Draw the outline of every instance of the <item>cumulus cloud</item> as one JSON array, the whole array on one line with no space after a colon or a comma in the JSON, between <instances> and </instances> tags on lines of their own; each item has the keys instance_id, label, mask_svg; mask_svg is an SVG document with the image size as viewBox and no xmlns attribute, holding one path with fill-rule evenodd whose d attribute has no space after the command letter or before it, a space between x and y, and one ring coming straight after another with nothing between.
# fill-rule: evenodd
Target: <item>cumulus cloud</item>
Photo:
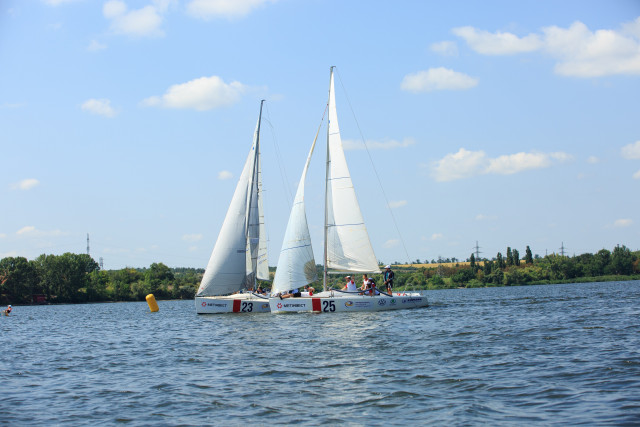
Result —
<instances>
[{"instance_id":1,"label":"cumulus cloud","mask_svg":"<svg viewBox=\"0 0 640 427\"><path fill-rule=\"evenodd\" d=\"M111 107L109 99L90 99L81 104L81 109L88 112L92 114L99 115L109 118L115 117L116 113L115 109Z\"/></svg>"},{"instance_id":2,"label":"cumulus cloud","mask_svg":"<svg viewBox=\"0 0 640 427\"><path fill-rule=\"evenodd\" d=\"M43 0L45 4L52 6L58 6L63 4L70 3L78 1L79 0Z\"/></svg>"},{"instance_id":3,"label":"cumulus cloud","mask_svg":"<svg viewBox=\"0 0 640 427\"><path fill-rule=\"evenodd\" d=\"M479 30L469 26L454 28L451 32L464 39L473 50L481 54L490 55L501 55L535 51L541 48L542 42L537 34L531 34L524 37L518 37L512 33L499 32L492 33L483 30Z\"/></svg>"},{"instance_id":4,"label":"cumulus cloud","mask_svg":"<svg viewBox=\"0 0 640 427\"><path fill-rule=\"evenodd\" d=\"M638 170L635 174L634 172L633 178L636 179L640 179L640 170Z\"/></svg>"},{"instance_id":5,"label":"cumulus cloud","mask_svg":"<svg viewBox=\"0 0 640 427\"><path fill-rule=\"evenodd\" d=\"M244 85L236 81L227 84L218 76L198 78L185 83L173 85L162 96L153 96L143 100L142 104L146 106L159 106L167 108L184 109L194 109L198 111L204 111L231 105L237 103L242 95L248 88Z\"/></svg>"},{"instance_id":6,"label":"cumulus cloud","mask_svg":"<svg viewBox=\"0 0 640 427\"><path fill-rule=\"evenodd\" d=\"M587 159L587 163L592 164L596 164L600 162L600 159L598 157L594 156L589 156Z\"/></svg>"},{"instance_id":7,"label":"cumulus cloud","mask_svg":"<svg viewBox=\"0 0 640 427\"><path fill-rule=\"evenodd\" d=\"M11 188L15 190L22 190L24 191L29 190L39 185L40 181L34 178L28 178L30 179L25 179L20 181L20 182L12 184Z\"/></svg>"},{"instance_id":8,"label":"cumulus cloud","mask_svg":"<svg viewBox=\"0 0 640 427\"><path fill-rule=\"evenodd\" d=\"M497 220L497 216L491 215L478 214L475 218L477 221L496 220Z\"/></svg>"},{"instance_id":9,"label":"cumulus cloud","mask_svg":"<svg viewBox=\"0 0 640 427\"><path fill-rule=\"evenodd\" d=\"M440 42L433 43L429 46L431 51L444 56L457 56L458 52L457 43L450 41L442 41Z\"/></svg>"},{"instance_id":10,"label":"cumulus cloud","mask_svg":"<svg viewBox=\"0 0 640 427\"><path fill-rule=\"evenodd\" d=\"M405 200L400 200L398 201L393 201L389 202L389 207L393 209L393 208L397 208L401 207L406 206L408 202Z\"/></svg>"},{"instance_id":11,"label":"cumulus cloud","mask_svg":"<svg viewBox=\"0 0 640 427\"><path fill-rule=\"evenodd\" d=\"M87 49L87 50L93 52L103 50L107 48L106 44L101 43L94 39L93 41L92 39Z\"/></svg>"},{"instance_id":12,"label":"cumulus cloud","mask_svg":"<svg viewBox=\"0 0 640 427\"><path fill-rule=\"evenodd\" d=\"M628 227L632 225L633 224L633 220L629 219L619 219L614 221L614 227Z\"/></svg>"},{"instance_id":13,"label":"cumulus cloud","mask_svg":"<svg viewBox=\"0 0 640 427\"><path fill-rule=\"evenodd\" d=\"M640 159L640 141L636 141L635 143L629 144L623 147L622 146L621 152L622 156L627 159Z\"/></svg>"},{"instance_id":14,"label":"cumulus cloud","mask_svg":"<svg viewBox=\"0 0 640 427\"><path fill-rule=\"evenodd\" d=\"M182 237L183 242L184 241L191 242L196 242L202 239L203 238L202 234L184 234Z\"/></svg>"},{"instance_id":15,"label":"cumulus cloud","mask_svg":"<svg viewBox=\"0 0 640 427\"><path fill-rule=\"evenodd\" d=\"M151 4L135 10L129 10L125 2L120 0L110 0L103 4L103 16L111 21L110 29L113 33L127 35L135 37L159 37L164 36L164 31L160 28L164 20L163 16L170 4L170 0L156 0Z\"/></svg>"},{"instance_id":16,"label":"cumulus cloud","mask_svg":"<svg viewBox=\"0 0 640 427\"><path fill-rule=\"evenodd\" d=\"M400 242L399 239L389 239L391 240L387 240L383 245L384 248L392 248L398 246Z\"/></svg>"},{"instance_id":17,"label":"cumulus cloud","mask_svg":"<svg viewBox=\"0 0 640 427\"><path fill-rule=\"evenodd\" d=\"M478 80L463 73L454 71L443 67L438 67L406 75L401 84L401 89L410 92L426 92L438 90L463 90L472 88L478 85Z\"/></svg>"},{"instance_id":18,"label":"cumulus cloud","mask_svg":"<svg viewBox=\"0 0 640 427\"><path fill-rule=\"evenodd\" d=\"M431 235L431 240L439 240L443 238L444 237L442 233L435 233Z\"/></svg>"},{"instance_id":19,"label":"cumulus cloud","mask_svg":"<svg viewBox=\"0 0 640 427\"><path fill-rule=\"evenodd\" d=\"M495 158L490 158L482 151L471 151L461 148L458 152L449 154L434 163L432 170L434 178L438 181L449 181L487 174L509 175L528 170L545 168L549 167L555 162L563 162L573 159L571 155L562 152L546 153L531 152L527 153L522 152L514 154L499 156Z\"/></svg>"},{"instance_id":20,"label":"cumulus cloud","mask_svg":"<svg viewBox=\"0 0 640 427\"><path fill-rule=\"evenodd\" d=\"M194 17L206 20L220 17L230 19L243 17L247 15L255 9L269 3L275 2L277 0L191 0L187 5L186 9L188 14Z\"/></svg>"},{"instance_id":21,"label":"cumulus cloud","mask_svg":"<svg viewBox=\"0 0 640 427\"><path fill-rule=\"evenodd\" d=\"M582 22L575 22L567 28L552 26L542 28L538 34L534 33L521 37L511 33L498 31L493 33L471 27L453 28L453 33L466 41L470 48L478 53L486 55L507 55L538 51L546 53L556 59L555 72L560 75L576 77L596 77L620 74L640 74L640 16L634 21L622 24L620 30L603 29L592 31Z\"/></svg>"},{"instance_id":22,"label":"cumulus cloud","mask_svg":"<svg viewBox=\"0 0 640 427\"><path fill-rule=\"evenodd\" d=\"M229 171L225 170L218 172L218 179L221 180L227 180L232 178L233 176L233 174Z\"/></svg>"},{"instance_id":23,"label":"cumulus cloud","mask_svg":"<svg viewBox=\"0 0 640 427\"><path fill-rule=\"evenodd\" d=\"M412 138L405 138L401 141L395 140L390 140L376 141L372 140L366 141L366 148L364 143L359 140L352 140L346 139L342 141L344 150L363 150L367 148L371 150L385 150L399 148L404 148L415 144L415 140Z\"/></svg>"},{"instance_id":24,"label":"cumulus cloud","mask_svg":"<svg viewBox=\"0 0 640 427\"><path fill-rule=\"evenodd\" d=\"M47 231L43 230L39 230L34 226L25 226L16 231L16 235L24 237L53 237L62 236L66 234L65 232L58 230L53 230Z\"/></svg>"}]
</instances>

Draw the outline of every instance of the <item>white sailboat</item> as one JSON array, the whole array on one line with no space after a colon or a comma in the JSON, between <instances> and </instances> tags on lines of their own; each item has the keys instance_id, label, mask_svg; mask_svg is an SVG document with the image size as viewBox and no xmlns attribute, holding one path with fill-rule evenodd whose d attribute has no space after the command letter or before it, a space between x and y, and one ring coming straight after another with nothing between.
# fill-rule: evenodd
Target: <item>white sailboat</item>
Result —
<instances>
[{"instance_id":1,"label":"white sailboat","mask_svg":"<svg viewBox=\"0 0 640 427\"><path fill-rule=\"evenodd\" d=\"M304 206L304 181L316 140L315 138L305 166L296 196L296 203L292 210L272 289L272 297L268 300L273 313L289 312L335 312L376 311L420 307L428 306L427 296L422 292L405 292L392 294L362 295L358 292L349 293L339 290L327 290L327 275L330 269L337 272L358 273L379 273L380 271L355 193L343 149L337 117L335 97L333 66L331 66L328 107L324 245L324 258L323 291L315 295L282 299L277 294L298 288L316 279L310 275L303 274L302 265L308 270L309 262L314 263ZM280 274L281 267L285 273Z\"/></svg>"},{"instance_id":2,"label":"white sailboat","mask_svg":"<svg viewBox=\"0 0 640 427\"><path fill-rule=\"evenodd\" d=\"M266 238L263 213L260 150L260 130L263 101L260 106L260 112L253 139L252 145L207 266L195 298L195 305L197 314L218 313L237 313L270 312L268 299L250 291L256 289L257 279L269 280Z\"/></svg>"}]
</instances>

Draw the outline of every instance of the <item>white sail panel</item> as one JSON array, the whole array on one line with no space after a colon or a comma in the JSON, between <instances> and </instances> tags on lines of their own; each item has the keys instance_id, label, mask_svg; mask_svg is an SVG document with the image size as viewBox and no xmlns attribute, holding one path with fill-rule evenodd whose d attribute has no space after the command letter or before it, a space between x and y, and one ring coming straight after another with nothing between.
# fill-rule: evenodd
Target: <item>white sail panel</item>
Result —
<instances>
[{"instance_id":1,"label":"white sail panel","mask_svg":"<svg viewBox=\"0 0 640 427\"><path fill-rule=\"evenodd\" d=\"M196 296L208 296L223 295L235 292L245 287L246 269L246 218L250 176L251 176L254 163L255 146L252 146L233 196L217 240L208 263Z\"/></svg>"},{"instance_id":2,"label":"white sail panel","mask_svg":"<svg viewBox=\"0 0 640 427\"><path fill-rule=\"evenodd\" d=\"M283 243L278 262L272 288L272 294L300 287L317 280L317 274L304 203L304 189L306 176L317 138L317 134L314 140L301 176L284 237Z\"/></svg>"},{"instance_id":3,"label":"white sail panel","mask_svg":"<svg viewBox=\"0 0 640 427\"><path fill-rule=\"evenodd\" d=\"M264 215L263 202L262 171L261 173L261 158L259 154L258 161L258 205L259 227L259 239L257 261L257 278L261 280L270 280L268 264L267 243L267 239Z\"/></svg>"},{"instance_id":4,"label":"white sail panel","mask_svg":"<svg viewBox=\"0 0 640 427\"><path fill-rule=\"evenodd\" d=\"M373 250L353 186L343 149L337 117L335 98L333 70L332 69L330 81L329 105L328 144L327 193L327 222L326 226L327 252L327 267L334 270L349 272L379 272L379 266Z\"/></svg>"}]
</instances>

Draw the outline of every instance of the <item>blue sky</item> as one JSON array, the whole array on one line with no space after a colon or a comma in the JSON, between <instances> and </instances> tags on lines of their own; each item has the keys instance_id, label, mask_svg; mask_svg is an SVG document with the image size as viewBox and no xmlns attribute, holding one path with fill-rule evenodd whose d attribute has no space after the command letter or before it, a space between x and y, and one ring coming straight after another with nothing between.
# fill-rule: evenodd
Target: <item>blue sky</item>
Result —
<instances>
[{"instance_id":1,"label":"blue sky","mask_svg":"<svg viewBox=\"0 0 640 427\"><path fill-rule=\"evenodd\" d=\"M0 3L0 257L23 256L32 259L43 253L85 252L87 232L91 236L91 256L104 259L104 268L143 267L159 261L171 266L205 267L252 140L260 99L267 99L262 149L270 265L276 265L293 193L326 103L330 65L337 66L336 99L347 159L376 255L382 262L469 256L478 240L483 256L492 257L510 245L523 255L526 244L537 254L557 252L563 242L570 255L623 245L640 250L640 2L633 0L605 1L436 1L204 0L173 1L5 0ZM323 206L324 140L320 141L307 180L307 210L317 261L321 262Z\"/></svg>"}]
</instances>

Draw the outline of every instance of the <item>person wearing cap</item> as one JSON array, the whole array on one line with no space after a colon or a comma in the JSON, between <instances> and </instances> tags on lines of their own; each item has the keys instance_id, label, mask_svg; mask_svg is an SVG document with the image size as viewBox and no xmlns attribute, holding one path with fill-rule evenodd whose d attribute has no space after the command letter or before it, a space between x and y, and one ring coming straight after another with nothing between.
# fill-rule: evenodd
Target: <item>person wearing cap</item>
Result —
<instances>
[{"instance_id":1,"label":"person wearing cap","mask_svg":"<svg viewBox=\"0 0 640 427\"><path fill-rule=\"evenodd\" d=\"M349 292L353 292L357 291L357 288L355 283L351 276L346 276L346 283L342 290L345 290Z\"/></svg>"},{"instance_id":2,"label":"person wearing cap","mask_svg":"<svg viewBox=\"0 0 640 427\"><path fill-rule=\"evenodd\" d=\"M391 269L390 265L386 265L385 267L384 278L384 285L386 285L388 294L392 297L392 292L394 276L394 272Z\"/></svg>"},{"instance_id":3,"label":"person wearing cap","mask_svg":"<svg viewBox=\"0 0 640 427\"><path fill-rule=\"evenodd\" d=\"M10 305L8 305L7 309L3 310L3 314L7 315L8 316L12 310L12 306Z\"/></svg>"}]
</instances>

